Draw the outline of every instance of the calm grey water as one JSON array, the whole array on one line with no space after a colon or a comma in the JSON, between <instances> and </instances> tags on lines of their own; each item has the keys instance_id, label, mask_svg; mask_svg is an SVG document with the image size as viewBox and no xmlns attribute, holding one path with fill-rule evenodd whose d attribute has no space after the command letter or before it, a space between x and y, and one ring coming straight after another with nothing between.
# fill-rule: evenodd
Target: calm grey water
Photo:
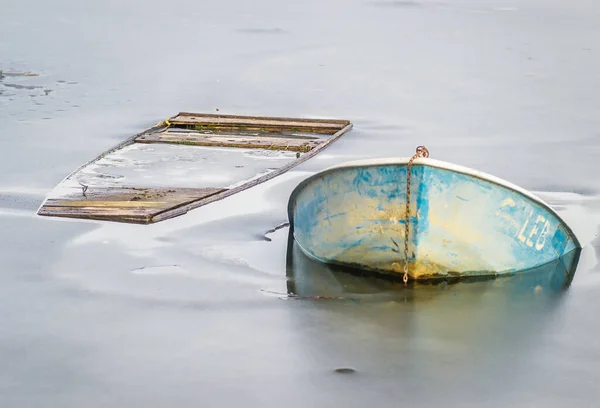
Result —
<instances>
[{"instance_id":1,"label":"calm grey water","mask_svg":"<svg viewBox=\"0 0 600 408\"><path fill-rule=\"evenodd\" d=\"M328 1L156 1L0 0L0 71L37 73L39 77L0 76L0 407L231 407L357 407L361 406L536 407L597 406L600 371L600 327L593 311L600 308L600 277L596 251L600 213L599 154L600 148L600 4L595 0ZM359 301L285 300L287 229L264 233L287 219L285 208L290 191L306 176L327 166L352 159L411 155L418 144L427 145L433 157L491 173L538 193L564 215L584 245L579 268L569 291L560 296L514 296L494 285L428 289L409 299L390 295L367 283L353 283ZM354 130L313 159L282 176L223 201L151 227L41 218L34 214L47 193L72 170L123 139L179 111L216 112L221 113L327 117L353 120Z\"/></svg>"}]
</instances>

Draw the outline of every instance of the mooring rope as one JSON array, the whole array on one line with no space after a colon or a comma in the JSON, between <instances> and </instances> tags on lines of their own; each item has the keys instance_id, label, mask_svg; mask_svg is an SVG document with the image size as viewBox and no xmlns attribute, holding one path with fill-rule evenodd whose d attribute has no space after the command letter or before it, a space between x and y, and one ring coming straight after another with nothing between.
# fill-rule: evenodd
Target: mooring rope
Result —
<instances>
[{"instance_id":1,"label":"mooring rope","mask_svg":"<svg viewBox=\"0 0 600 408\"><path fill-rule=\"evenodd\" d=\"M410 196L411 174L411 168L414 160L418 158L425 158L429 157L429 152L425 146L418 146L416 150L416 154L410 159L407 165L406 195L405 225L405 240L404 257L405 255L404 272L403 281L406 285L408 281L408 250L409 232L410 210Z\"/></svg>"}]
</instances>

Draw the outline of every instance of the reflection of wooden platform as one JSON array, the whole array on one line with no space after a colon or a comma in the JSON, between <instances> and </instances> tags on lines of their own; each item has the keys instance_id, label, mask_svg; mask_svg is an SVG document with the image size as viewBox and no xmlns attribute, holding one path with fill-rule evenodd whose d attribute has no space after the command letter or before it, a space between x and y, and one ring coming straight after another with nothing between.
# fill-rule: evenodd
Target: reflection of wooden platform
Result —
<instances>
[{"instance_id":1,"label":"reflection of wooden platform","mask_svg":"<svg viewBox=\"0 0 600 408\"><path fill-rule=\"evenodd\" d=\"M39 209L38 215L147 224L178 216L192 209L224 198L277 176L315 155L352 128L350 121L335 120L260 117L181 113L127 140L99 156L78 169L57 186Z\"/></svg>"}]
</instances>

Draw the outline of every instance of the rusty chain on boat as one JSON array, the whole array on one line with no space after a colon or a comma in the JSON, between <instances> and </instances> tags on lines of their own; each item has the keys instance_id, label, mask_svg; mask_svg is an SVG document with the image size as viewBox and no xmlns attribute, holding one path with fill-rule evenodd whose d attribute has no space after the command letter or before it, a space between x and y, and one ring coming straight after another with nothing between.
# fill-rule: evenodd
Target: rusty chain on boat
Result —
<instances>
[{"instance_id":1,"label":"rusty chain on boat","mask_svg":"<svg viewBox=\"0 0 600 408\"><path fill-rule=\"evenodd\" d=\"M424 146L418 146L415 153L409 161L407 165L406 195L405 223L405 242L404 255L405 257L403 283L404 281L405 285L408 281L408 252L409 232L410 210L410 196L411 174L411 168L414 160L418 158L425 158L429 157L429 153L428 149Z\"/></svg>"}]
</instances>

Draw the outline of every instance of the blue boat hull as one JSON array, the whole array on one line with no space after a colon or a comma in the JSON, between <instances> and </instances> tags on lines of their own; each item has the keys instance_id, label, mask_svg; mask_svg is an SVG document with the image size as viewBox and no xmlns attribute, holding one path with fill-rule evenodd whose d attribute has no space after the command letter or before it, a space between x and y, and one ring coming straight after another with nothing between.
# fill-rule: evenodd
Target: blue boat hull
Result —
<instances>
[{"instance_id":1,"label":"blue boat hull","mask_svg":"<svg viewBox=\"0 0 600 408\"><path fill-rule=\"evenodd\" d=\"M415 159L411 172L411 194L409 246L409 278L418 280L452 276L480 276L505 274L538 267L551 262L581 247L575 235L554 210L540 199L522 189L503 180L463 167L426 158ZM353 162L331 168L310 177L299 184L290 196L288 214L294 238L304 253L321 262L361 268L396 275L403 274L405 260L404 256L407 159L388 159L384 160Z\"/></svg>"}]
</instances>

